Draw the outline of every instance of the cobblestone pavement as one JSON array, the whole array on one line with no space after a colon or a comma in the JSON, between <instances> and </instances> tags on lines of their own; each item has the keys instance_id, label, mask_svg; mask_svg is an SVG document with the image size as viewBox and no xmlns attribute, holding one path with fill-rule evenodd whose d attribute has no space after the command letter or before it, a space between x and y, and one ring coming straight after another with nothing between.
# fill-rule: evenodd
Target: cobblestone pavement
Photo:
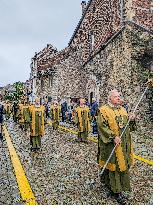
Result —
<instances>
[{"instance_id":1,"label":"cobblestone pavement","mask_svg":"<svg viewBox=\"0 0 153 205\"><path fill-rule=\"evenodd\" d=\"M37 200L39 205L52 205L56 204L81 205L117 205L116 200L106 197L106 190L100 183L98 175L98 167L96 161L97 147L96 143L90 142L87 144L80 144L76 142L75 135L59 130L54 132L51 127L47 125L46 130L46 135L42 139L42 150L38 152L34 153L30 151L29 136L29 132L21 132L19 126L11 122L7 125L15 147L19 156ZM153 188L151 183L152 179L151 178L153 174L151 166L138 161L137 160L135 166L131 170L132 194L125 193L128 197L131 205L151 205L151 199L152 201L151 193L153 193Z\"/></svg>"},{"instance_id":2,"label":"cobblestone pavement","mask_svg":"<svg viewBox=\"0 0 153 205\"><path fill-rule=\"evenodd\" d=\"M0 205L21 205L23 204L21 200L18 188L16 181L16 179L13 172L13 168L11 163L8 151L5 139L4 141L0 141Z\"/></svg>"}]
</instances>

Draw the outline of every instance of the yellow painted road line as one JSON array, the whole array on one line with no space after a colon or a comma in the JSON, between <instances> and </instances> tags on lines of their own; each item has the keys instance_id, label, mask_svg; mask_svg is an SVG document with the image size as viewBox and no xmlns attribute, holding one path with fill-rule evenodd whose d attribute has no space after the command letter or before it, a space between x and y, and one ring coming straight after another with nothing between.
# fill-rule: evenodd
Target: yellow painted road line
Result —
<instances>
[{"instance_id":1,"label":"yellow painted road line","mask_svg":"<svg viewBox=\"0 0 153 205\"><path fill-rule=\"evenodd\" d=\"M59 125L58 128L59 126L59 128L74 134L77 135L79 133L73 130L71 130L65 127Z\"/></svg>"},{"instance_id":2,"label":"yellow painted road line","mask_svg":"<svg viewBox=\"0 0 153 205\"><path fill-rule=\"evenodd\" d=\"M142 161L150 165L153 165L153 161L149 160L146 159L139 156L136 156L134 153L134 158L140 161Z\"/></svg>"},{"instance_id":3,"label":"yellow painted road line","mask_svg":"<svg viewBox=\"0 0 153 205\"><path fill-rule=\"evenodd\" d=\"M94 137L88 137L88 140L94 142L94 143L98 143L98 140L93 138Z\"/></svg>"},{"instance_id":4,"label":"yellow painted road line","mask_svg":"<svg viewBox=\"0 0 153 205\"><path fill-rule=\"evenodd\" d=\"M14 169L18 185L19 189L22 199L26 204L27 205L38 205L35 198L34 194L31 188L25 173L18 156L14 147L12 143L11 139L7 130L6 126L3 126L3 130L6 140L10 155L11 159Z\"/></svg>"},{"instance_id":5,"label":"yellow painted road line","mask_svg":"<svg viewBox=\"0 0 153 205\"><path fill-rule=\"evenodd\" d=\"M153 161L149 160L146 159L141 157L134 154L134 156L133 154L134 158L145 163L150 164L148 165L153 165ZM91 137L88 137L88 140L93 142L98 143L98 140Z\"/></svg>"},{"instance_id":6,"label":"yellow painted road line","mask_svg":"<svg viewBox=\"0 0 153 205\"><path fill-rule=\"evenodd\" d=\"M141 157L134 154L134 158L140 161L142 161L150 165L153 165L153 161L145 159ZM60 128L64 130L72 133L77 135L79 133L77 132L76 132L67 128L62 126L57 126ZM98 140L93 138L94 137L88 137L88 140L94 142L94 143L98 143ZM50 121L48 124L52 125L52 124Z\"/></svg>"},{"instance_id":7,"label":"yellow painted road line","mask_svg":"<svg viewBox=\"0 0 153 205\"><path fill-rule=\"evenodd\" d=\"M50 125L52 125L52 123L50 122L47 123Z\"/></svg>"},{"instance_id":8,"label":"yellow painted road line","mask_svg":"<svg viewBox=\"0 0 153 205\"><path fill-rule=\"evenodd\" d=\"M77 135L79 133L73 130L71 130L63 126L59 125L58 126L59 128L74 134ZM52 122L48 122L49 125L52 125Z\"/></svg>"}]
</instances>

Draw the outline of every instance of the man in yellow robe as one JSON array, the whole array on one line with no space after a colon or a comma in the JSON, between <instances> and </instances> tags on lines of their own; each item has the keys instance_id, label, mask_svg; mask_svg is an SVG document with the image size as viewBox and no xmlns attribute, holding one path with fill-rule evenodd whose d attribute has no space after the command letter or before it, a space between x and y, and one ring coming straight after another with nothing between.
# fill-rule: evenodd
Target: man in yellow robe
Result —
<instances>
[{"instance_id":1,"label":"man in yellow robe","mask_svg":"<svg viewBox=\"0 0 153 205\"><path fill-rule=\"evenodd\" d=\"M11 103L8 101L6 101L5 106L4 105L6 119L7 120L10 118L11 114Z\"/></svg>"},{"instance_id":2,"label":"man in yellow robe","mask_svg":"<svg viewBox=\"0 0 153 205\"><path fill-rule=\"evenodd\" d=\"M54 101L53 106L52 104L50 109L51 113L51 115L50 113L51 117L53 130L56 130L57 129L59 124L61 111L61 107L57 101Z\"/></svg>"},{"instance_id":3,"label":"man in yellow robe","mask_svg":"<svg viewBox=\"0 0 153 205\"><path fill-rule=\"evenodd\" d=\"M24 103L24 99L22 99L19 104L18 114L19 124L21 129L23 130L24 126L24 118L23 113Z\"/></svg>"},{"instance_id":4,"label":"man in yellow robe","mask_svg":"<svg viewBox=\"0 0 153 205\"><path fill-rule=\"evenodd\" d=\"M109 94L108 100L108 104L101 107L99 110L97 121L98 127L98 162L101 169L105 164L115 145L117 145L115 152L109 162L102 176L102 180L106 186L110 189L110 195L116 198L119 204L125 205L126 201L124 197L121 192L124 191L131 191L130 183L129 170L133 162L133 153L131 137L130 132L130 125L128 126L121 139L120 136L126 125L129 117L125 108L120 106L121 102L120 95L117 90L112 90ZM131 122L135 121L134 120L134 115L130 115ZM132 132L135 129L131 127Z\"/></svg>"},{"instance_id":5,"label":"man in yellow robe","mask_svg":"<svg viewBox=\"0 0 153 205\"><path fill-rule=\"evenodd\" d=\"M28 102L28 98L25 98L24 104L23 107L23 111L24 125L24 129L25 131L29 128L30 124L30 106Z\"/></svg>"},{"instance_id":6,"label":"man in yellow robe","mask_svg":"<svg viewBox=\"0 0 153 205\"><path fill-rule=\"evenodd\" d=\"M88 134L90 130L90 112L89 107L85 105L86 103L85 99L81 98L80 100L80 104L75 110L75 121L77 125L78 129L78 139L80 142L84 142L87 143Z\"/></svg>"},{"instance_id":7,"label":"man in yellow robe","mask_svg":"<svg viewBox=\"0 0 153 205\"><path fill-rule=\"evenodd\" d=\"M30 130L30 141L32 146L31 150L36 150L41 148L41 138L44 134L45 130L44 129L44 117L45 107L41 105L40 104L40 99L38 98L36 98L35 103L35 105L31 105L30 108L31 117Z\"/></svg>"}]
</instances>

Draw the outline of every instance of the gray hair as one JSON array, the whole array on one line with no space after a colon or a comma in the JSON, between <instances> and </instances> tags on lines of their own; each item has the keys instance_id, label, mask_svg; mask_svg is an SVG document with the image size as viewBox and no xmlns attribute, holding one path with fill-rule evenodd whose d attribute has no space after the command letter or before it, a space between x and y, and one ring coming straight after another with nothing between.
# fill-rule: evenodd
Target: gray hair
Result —
<instances>
[{"instance_id":1,"label":"gray hair","mask_svg":"<svg viewBox=\"0 0 153 205\"><path fill-rule=\"evenodd\" d=\"M114 92L116 92L121 93L116 89L112 89L114 90L109 91L108 96L108 102L110 102L111 96L112 96Z\"/></svg>"},{"instance_id":2,"label":"gray hair","mask_svg":"<svg viewBox=\"0 0 153 205\"><path fill-rule=\"evenodd\" d=\"M54 103L55 104L59 104L57 100L54 100L53 104Z\"/></svg>"}]
</instances>

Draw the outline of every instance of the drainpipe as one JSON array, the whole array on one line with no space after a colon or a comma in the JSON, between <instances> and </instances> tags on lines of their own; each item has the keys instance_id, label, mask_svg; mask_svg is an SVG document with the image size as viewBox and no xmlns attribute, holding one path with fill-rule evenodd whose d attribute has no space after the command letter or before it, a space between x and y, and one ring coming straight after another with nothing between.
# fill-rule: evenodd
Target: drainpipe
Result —
<instances>
[{"instance_id":1,"label":"drainpipe","mask_svg":"<svg viewBox=\"0 0 153 205\"><path fill-rule=\"evenodd\" d=\"M123 27L125 23L124 20L124 0L120 0L120 23L121 27Z\"/></svg>"}]
</instances>

